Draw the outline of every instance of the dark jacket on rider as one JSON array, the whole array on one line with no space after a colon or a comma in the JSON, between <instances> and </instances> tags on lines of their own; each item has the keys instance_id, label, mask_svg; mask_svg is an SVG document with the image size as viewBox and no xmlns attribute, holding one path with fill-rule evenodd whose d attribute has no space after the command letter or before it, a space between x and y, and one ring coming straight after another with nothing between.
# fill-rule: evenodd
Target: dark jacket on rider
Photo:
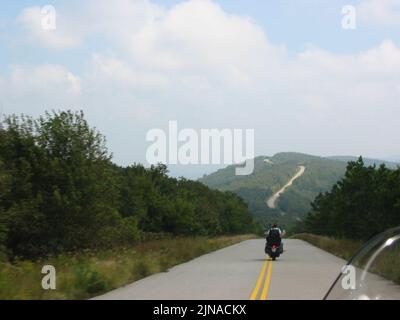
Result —
<instances>
[{"instance_id":1,"label":"dark jacket on rider","mask_svg":"<svg viewBox=\"0 0 400 320\"><path fill-rule=\"evenodd\" d=\"M276 227L277 228L271 228L267 231L266 238L267 243L275 243L280 246L281 242L282 233L281 229Z\"/></svg>"}]
</instances>

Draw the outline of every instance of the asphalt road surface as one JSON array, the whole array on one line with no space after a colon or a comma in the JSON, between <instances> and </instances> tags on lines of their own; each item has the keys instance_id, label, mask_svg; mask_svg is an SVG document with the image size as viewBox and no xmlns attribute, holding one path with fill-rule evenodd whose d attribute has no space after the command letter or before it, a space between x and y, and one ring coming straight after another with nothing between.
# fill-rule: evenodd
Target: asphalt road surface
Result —
<instances>
[{"instance_id":1,"label":"asphalt road surface","mask_svg":"<svg viewBox=\"0 0 400 320\"><path fill-rule=\"evenodd\" d=\"M167 272L153 275L95 298L96 299L125 300L135 299L142 300L152 299L191 300L237 299L241 300L254 299L322 299L332 283L338 275L345 261L334 256L301 240L284 240L284 254L274 262L270 261L264 253L264 239L257 239L243 242L202 256L191 261L172 268Z\"/></svg>"}]
</instances>

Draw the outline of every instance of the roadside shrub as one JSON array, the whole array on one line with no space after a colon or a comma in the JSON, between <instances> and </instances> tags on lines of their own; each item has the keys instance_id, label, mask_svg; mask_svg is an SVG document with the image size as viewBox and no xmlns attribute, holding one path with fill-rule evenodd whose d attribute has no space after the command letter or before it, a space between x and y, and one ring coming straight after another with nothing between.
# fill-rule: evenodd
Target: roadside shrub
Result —
<instances>
[{"instance_id":1,"label":"roadside shrub","mask_svg":"<svg viewBox=\"0 0 400 320\"><path fill-rule=\"evenodd\" d=\"M123 218L117 217L117 220L114 226L107 226L99 230L98 234L94 240L95 241L94 246L104 248L111 248L115 246L120 246L131 245L139 241L141 237L141 233L138 227L137 220L133 217Z\"/></svg>"},{"instance_id":2,"label":"roadside shrub","mask_svg":"<svg viewBox=\"0 0 400 320\"><path fill-rule=\"evenodd\" d=\"M107 290L110 286L108 282L99 272L94 269L89 265L84 263L80 263L76 271L76 286L80 288L84 292L90 294L90 295L103 292Z\"/></svg>"},{"instance_id":3,"label":"roadside shrub","mask_svg":"<svg viewBox=\"0 0 400 320\"><path fill-rule=\"evenodd\" d=\"M145 260L141 260L136 263L135 262L133 273L135 277L136 278L138 279L143 278L147 276L151 273L151 269L149 263Z\"/></svg>"}]
</instances>

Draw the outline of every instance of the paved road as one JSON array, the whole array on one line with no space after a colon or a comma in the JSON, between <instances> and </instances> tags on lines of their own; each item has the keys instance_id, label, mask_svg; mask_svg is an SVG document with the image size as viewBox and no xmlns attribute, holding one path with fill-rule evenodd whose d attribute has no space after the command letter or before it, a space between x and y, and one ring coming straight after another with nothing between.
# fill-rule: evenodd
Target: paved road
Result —
<instances>
[{"instance_id":1,"label":"paved road","mask_svg":"<svg viewBox=\"0 0 400 320\"><path fill-rule=\"evenodd\" d=\"M304 174L306 167L304 166L299 166L299 170L298 171L288 182L285 186L284 186L277 192L268 199L267 202L266 201L268 207L272 209L276 208L276 203L279 198L285 191L285 190L293 184L293 182Z\"/></svg>"},{"instance_id":2,"label":"paved road","mask_svg":"<svg viewBox=\"0 0 400 320\"><path fill-rule=\"evenodd\" d=\"M285 252L278 260L273 262L266 259L264 252L264 239L259 240L249 240L200 257L175 267L164 273L159 273L98 297L95 299L116 299L120 300L131 299L182 299L186 300L201 299L238 299L242 300L253 299L322 299L324 295L346 262L301 240L284 240Z\"/></svg>"}]
</instances>

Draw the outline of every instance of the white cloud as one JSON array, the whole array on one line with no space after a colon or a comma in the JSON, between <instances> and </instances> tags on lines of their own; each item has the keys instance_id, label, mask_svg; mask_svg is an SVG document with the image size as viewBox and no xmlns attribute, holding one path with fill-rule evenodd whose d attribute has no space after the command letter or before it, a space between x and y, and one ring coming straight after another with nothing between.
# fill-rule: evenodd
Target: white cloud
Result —
<instances>
[{"instance_id":1,"label":"white cloud","mask_svg":"<svg viewBox=\"0 0 400 320\"><path fill-rule=\"evenodd\" d=\"M181 77L182 83L188 83L192 79L204 74L211 75L216 81L234 85L249 85L256 80L255 75L259 69L267 66L259 63L269 63L264 57L276 60L284 49L270 45L263 30L248 18L226 13L219 6L208 0L192 0L167 9L153 5L146 1L120 1L118 6L109 6L107 1L96 1L96 5L89 15L92 27L103 34L112 46L127 63L134 66L138 72L143 70L161 73L168 78L174 78Z\"/></svg>"},{"instance_id":2,"label":"white cloud","mask_svg":"<svg viewBox=\"0 0 400 320\"><path fill-rule=\"evenodd\" d=\"M70 72L62 66L58 65L41 65L37 66L21 65L13 65L11 68L11 73L7 80L7 88L9 93L18 94L24 94L35 93L35 95L49 95L58 94L62 91L66 95L79 95L81 88L81 81L79 77Z\"/></svg>"},{"instance_id":3,"label":"white cloud","mask_svg":"<svg viewBox=\"0 0 400 320\"><path fill-rule=\"evenodd\" d=\"M357 6L357 16L360 20L377 25L388 26L400 26L400 0L368 0L364 2Z\"/></svg>"},{"instance_id":4,"label":"white cloud","mask_svg":"<svg viewBox=\"0 0 400 320\"><path fill-rule=\"evenodd\" d=\"M400 49L392 42L387 40L383 42L378 46L357 54L351 54L343 55L335 54L319 49L310 49L300 54L296 62L298 70L297 71L303 79L315 85L314 89L332 89L336 92L339 87L343 91L342 95L349 91L362 85L370 84L377 87L385 86L389 97L394 86L398 84L400 80ZM372 98L377 92L374 90L366 92L360 96L360 103L354 106L360 105L364 106L370 103ZM304 81L299 81L299 85ZM354 98L353 95L348 98Z\"/></svg>"},{"instance_id":5,"label":"white cloud","mask_svg":"<svg viewBox=\"0 0 400 320\"><path fill-rule=\"evenodd\" d=\"M146 1L122 0L116 5L104 0L83 3L78 12L65 13L64 19L74 26L75 31L57 40L46 38L37 45L63 47L63 41L67 39L65 47L81 42L86 37L94 35L101 38L107 48L84 57L86 68L77 76L61 66L16 66L9 77L0 78L0 87L13 88L2 92L7 97L18 95L20 103L43 103L44 108L54 108L54 103L73 98L76 105L85 107L99 123L104 123L105 131L114 145L122 145L120 136L135 137L131 150L122 146L115 151L128 162L144 159L143 140L146 132L138 131L161 126L169 120L178 119L184 127L255 128L259 143L258 153L270 153L284 149L320 153L382 153L397 146L393 139L382 140L382 135L393 136L400 134L400 128L397 123L400 113L397 103L400 99L400 49L390 40L383 41L380 45L356 54L336 54L317 47L310 47L297 55L289 56L284 47L271 43L263 29L249 18L228 13L210 0L191 0L167 9ZM132 149L137 151L132 159Z\"/></svg>"},{"instance_id":6,"label":"white cloud","mask_svg":"<svg viewBox=\"0 0 400 320\"><path fill-rule=\"evenodd\" d=\"M146 72L136 69L131 65L120 59L102 54L95 54L92 56L91 67L85 78L91 83L96 83L108 86L116 86L127 89L136 89L140 88L145 89L155 89L166 85L168 81L165 75L158 73L153 73L149 70Z\"/></svg>"},{"instance_id":7,"label":"white cloud","mask_svg":"<svg viewBox=\"0 0 400 320\"><path fill-rule=\"evenodd\" d=\"M42 7L29 7L23 10L23 12L17 17L17 23L22 26L25 31L25 39L34 45L38 45L54 49L61 49L75 47L80 44L81 39L79 34L73 34L71 30L66 30L70 27L60 15L57 15L56 21L55 30L50 30L43 28L42 23L44 16L42 12Z\"/></svg>"},{"instance_id":8,"label":"white cloud","mask_svg":"<svg viewBox=\"0 0 400 320\"><path fill-rule=\"evenodd\" d=\"M58 65L40 65L34 66L33 65L13 65L9 67L10 72L5 75L0 75L0 103L4 108L4 113L25 113L37 116L47 110L65 108L75 108L76 105L79 110L79 104L81 89L81 80L79 76L75 75L62 66Z\"/></svg>"}]
</instances>

